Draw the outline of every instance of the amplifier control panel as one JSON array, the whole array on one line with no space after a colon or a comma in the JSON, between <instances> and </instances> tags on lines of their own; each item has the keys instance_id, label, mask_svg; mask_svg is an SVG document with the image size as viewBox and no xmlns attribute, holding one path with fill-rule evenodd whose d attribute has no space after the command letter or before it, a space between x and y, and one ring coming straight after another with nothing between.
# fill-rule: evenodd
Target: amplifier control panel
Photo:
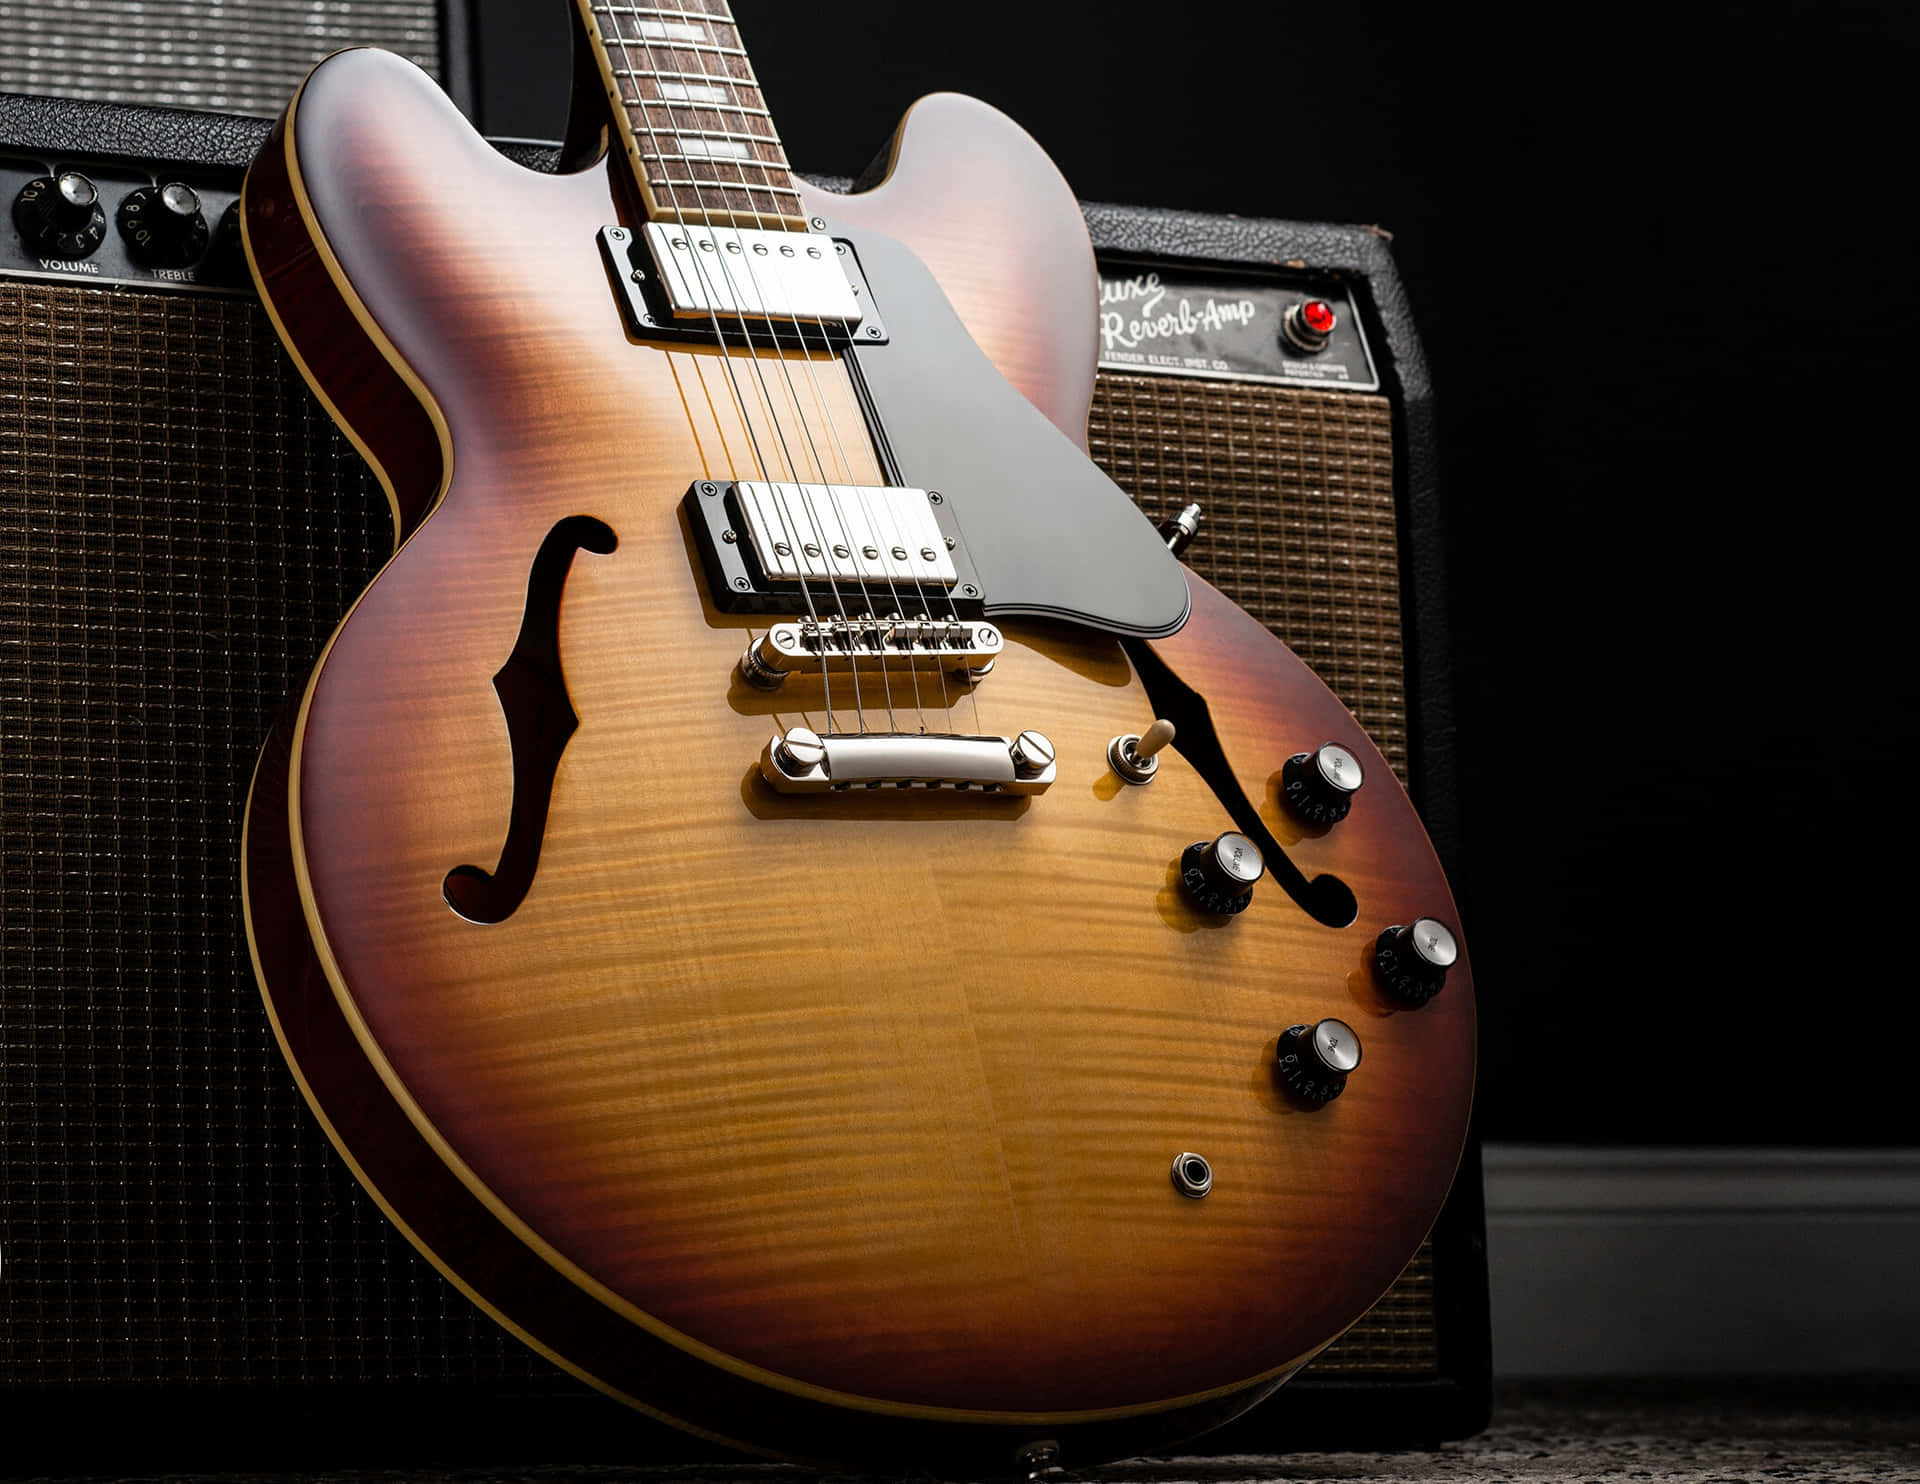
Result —
<instances>
[{"instance_id":1,"label":"amplifier control panel","mask_svg":"<svg viewBox=\"0 0 1920 1484\"><path fill-rule=\"evenodd\" d=\"M1227 267L1103 256L1100 262L1100 365L1103 369L1363 391L1377 391L1380 380L1349 282L1329 273L1248 272Z\"/></svg>"},{"instance_id":2,"label":"amplifier control panel","mask_svg":"<svg viewBox=\"0 0 1920 1484\"><path fill-rule=\"evenodd\" d=\"M7 217L0 225L0 274L53 280L132 284L192 292L249 293L251 289L239 233L240 172L152 169L109 158L27 156L0 151L0 201L7 205Z\"/></svg>"}]
</instances>

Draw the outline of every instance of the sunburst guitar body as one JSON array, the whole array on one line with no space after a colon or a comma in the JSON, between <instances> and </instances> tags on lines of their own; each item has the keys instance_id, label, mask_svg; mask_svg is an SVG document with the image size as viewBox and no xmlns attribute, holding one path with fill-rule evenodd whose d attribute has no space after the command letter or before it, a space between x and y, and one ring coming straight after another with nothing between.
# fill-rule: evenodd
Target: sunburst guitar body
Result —
<instances>
[{"instance_id":1,"label":"sunburst guitar body","mask_svg":"<svg viewBox=\"0 0 1920 1484\"><path fill-rule=\"evenodd\" d=\"M937 95L910 110L871 189L831 196L788 176L724 3L581 9L578 114L607 146L572 174L533 174L491 150L417 68L371 49L336 54L310 75L249 174L242 213L250 265L284 343L392 496L398 550L342 622L257 767L242 863L254 964L282 1048L327 1133L392 1219L453 1282L537 1350L639 1409L739 1447L838 1465L1036 1473L1164 1447L1252 1406L1356 1320L1394 1280L1438 1214L1466 1137L1476 1046L1471 978L1447 884L1410 801L1347 710L1271 634L1186 569L1084 452L1097 316L1094 262L1074 196L1031 138L983 103Z\"/></svg>"}]
</instances>

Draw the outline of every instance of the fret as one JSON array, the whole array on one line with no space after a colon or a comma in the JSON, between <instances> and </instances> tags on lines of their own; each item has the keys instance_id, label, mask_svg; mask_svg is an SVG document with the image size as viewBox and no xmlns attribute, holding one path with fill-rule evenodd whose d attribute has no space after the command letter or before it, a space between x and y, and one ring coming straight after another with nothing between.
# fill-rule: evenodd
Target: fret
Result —
<instances>
[{"instance_id":1,"label":"fret","mask_svg":"<svg viewBox=\"0 0 1920 1484\"><path fill-rule=\"evenodd\" d=\"M670 189L678 187L697 189L717 189L731 191L740 190L793 197L797 202L799 194L796 188L760 185L743 181L731 181L680 179L670 178L650 179L649 183L656 187Z\"/></svg>"},{"instance_id":2,"label":"fret","mask_svg":"<svg viewBox=\"0 0 1920 1484\"><path fill-rule=\"evenodd\" d=\"M617 33L607 38L608 46L616 46L628 56L636 46L649 53L685 51L746 59L747 53L741 48L688 40L664 40L646 36L630 37ZM652 72L651 67L638 72ZM632 71L625 75L639 75Z\"/></svg>"},{"instance_id":3,"label":"fret","mask_svg":"<svg viewBox=\"0 0 1920 1484\"><path fill-rule=\"evenodd\" d=\"M757 84L750 78L737 78L730 75L701 72L692 73L661 69L628 69L610 68L610 72L617 77L623 76L634 79L673 79L686 82L702 84L719 89L722 84L735 89L748 88L758 92Z\"/></svg>"},{"instance_id":4,"label":"fret","mask_svg":"<svg viewBox=\"0 0 1920 1484\"><path fill-rule=\"evenodd\" d=\"M623 98L623 103L630 107L653 106L694 114L708 112L771 119L770 113L765 109L719 102L690 100L668 96L651 98L645 97ZM766 136L773 142L777 142L777 136Z\"/></svg>"},{"instance_id":5,"label":"fret","mask_svg":"<svg viewBox=\"0 0 1920 1484\"><path fill-rule=\"evenodd\" d=\"M594 13L612 15L627 14L690 20L700 20L715 24L730 26L735 24L730 17L719 14L658 7L604 5L593 7Z\"/></svg>"},{"instance_id":6,"label":"fret","mask_svg":"<svg viewBox=\"0 0 1920 1484\"><path fill-rule=\"evenodd\" d=\"M637 156L641 161L686 162L691 165L721 165L746 168L757 168L771 175L783 175L788 173L787 167L776 163L742 158L668 152L640 151ZM718 186L729 186L743 183L729 175L717 175L706 183Z\"/></svg>"},{"instance_id":7,"label":"fret","mask_svg":"<svg viewBox=\"0 0 1920 1484\"><path fill-rule=\"evenodd\" d=\"M681 138L695 138L766 144L781 150L780 140L776 136L730 131L683 127L669 124L665 127L656 127L646 130L650 134L672 134Z\"/></svg>"}]
</instances>

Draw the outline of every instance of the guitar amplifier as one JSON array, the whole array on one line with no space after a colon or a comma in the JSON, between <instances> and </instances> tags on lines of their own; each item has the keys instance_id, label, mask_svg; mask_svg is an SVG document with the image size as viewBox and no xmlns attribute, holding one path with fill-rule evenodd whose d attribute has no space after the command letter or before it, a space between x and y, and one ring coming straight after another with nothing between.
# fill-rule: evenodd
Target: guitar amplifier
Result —
<instances>
[{"instance_id":1,"label":"guitar amplifier","mask_svg":"<svg viewBox=\"0 0 1920 1484\"><path fill-rule=\"evenodd\" d=\"M79 171L96 189L105 229L87 256L0 225L0 1428L20 1469L527 1460L671 1461L710 1456L710 1446L617 1407L500 1331L392 1229L331 1148L285 1070L254 986L239 904L237 833L260 738L392 541L386 502L370 473L304 386L251 293L227 214L264 120L0 95L0 191L10 203L35 181ZM1367 231L1088 207L1103 266L1104 357L1092 422L1092 452L1156 520L1203 506L1188 560L1285 638L1355 709L1423 806L1444 856L1451 852L1445 667L1428 384L1386 244ZM1198 1446L1241 1451L1431 1441L1477 1431L1488 1408L1487 1306L1477 1150L1470 1148L1448 1207L1420 1255L1374 1310L1272 1401ZM178 181L198 193L210 244L197 263L142 264L116 223L129 195ZM1285 318L1312 299L1335 317L1324 356L1284 341ZM551 167L554 150L509 146L522 163Z\"/></svg>"},{"instance_id":2,"label":"guitar amplifier","mask_svg":"<svg viewBox=\"0 0 1920 1484\"><path fill-rule=\"evenodd\" d=\"M0 4L0 91L277 116L309 69L328 53L352 45L371 45L400 52L434 75L463 108L472 100L472 25L465 0L247 0L218 6L203 0L7 0Z\"/></svg>"}]
</instances>

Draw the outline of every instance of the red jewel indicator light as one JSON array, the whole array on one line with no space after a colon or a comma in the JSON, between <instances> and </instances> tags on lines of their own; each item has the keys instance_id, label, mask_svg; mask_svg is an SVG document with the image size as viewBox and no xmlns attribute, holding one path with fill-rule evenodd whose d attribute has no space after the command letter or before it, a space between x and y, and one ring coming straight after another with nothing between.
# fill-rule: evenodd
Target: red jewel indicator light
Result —
<instances>
[{"instance_id":1,"label":"red jewel indicator light","mask_svg":"<svg viewBox=\"0 0 1920 1484\"><path fill-rule=\"evenodd\" d=\"M1292 306L1282 318L1282 332L1286 341L1299 351L1315 355L1326 348L1337 322L1335 310L1329 302L1318 298L1309 298Z\"/></svg>"}]
</instances>

